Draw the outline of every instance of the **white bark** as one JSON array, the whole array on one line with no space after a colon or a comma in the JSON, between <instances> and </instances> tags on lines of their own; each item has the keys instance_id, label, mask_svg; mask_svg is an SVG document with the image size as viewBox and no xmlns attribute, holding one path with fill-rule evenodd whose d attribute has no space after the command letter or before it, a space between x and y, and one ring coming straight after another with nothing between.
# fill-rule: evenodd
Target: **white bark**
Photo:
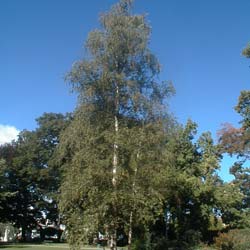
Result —
<instances>
[{"instance_id":1,"label":"white bark","mask_svg":"<svg viewBox=\"0 0 250 250\"><path fill-rule=\"evenodd\" d=\"M116 140L119 130L118 114L119 110L119 89L118 85L116 85L115 102L115 109L114 124L114 128L115 138L114 145L113 162L113 174L112 183L114 187L115 188L116 188L117 178L118 159L118 147L117 140Z\"/></svg>"},{"instance_id":2,"label":"white bark","mask_svg":"<svg viewBox=\"0 0 250 250\"><path fill-rule=\"evenodd\" d=\"M128 240L128 250L132 249L131 248L132 240L132 235L133 231L132 233L133 218L133 211L131 211L130 214L129 225Z\"/></svg>"},{"instance_id":3,"label":"white bark","mask_svg":"<svg viewBox=\"0 0 250 250\"><path fill-rule=\"evenodd\" d=\"M117 234L115 229L115 232L111 235L110 244L110 249L113 250L117 250Z\"/></svg>"},{"instance_id":4,"label":"white bark","mask_svg":"<svg viewBox=\"0 0 250 250\"><path fill-rule=\"evenodd\" d=\"M118 119L119 107L119 87L116 83L115 102L115 108L114 125L114 129L115 137L113 149L113 161L112 178L112 182L114 190L114 192L116 192L117 186L117 181L118 161L118 149L117 138L119 130L119 123ZM110 248L113 250L117 250L117 232L116 228L117 226L116 219L115 217L114 226L114 227L112 231ZM116 210L116 207L113 208ZM113 205L116 206L116 204ZM117 214L114 215L117 216Z\"/></svg>"},{"instance_id":5,"label":"white bark","mask_svg":"<svg viewBox=\"0 0 250 250\"><path fill-rule=\"evenodd\" d=\"M118 160L118 146L116 140L114 143L113 163L113 171L112 169L113 174L112 183L115 189L117 181L117 176ZM115 116L115 133L117 136L119 129L119 125L117 116Z\"/></svg>"},{"instance_id":6,"label":"white bark","mask_svg":"<svg viewBox=\"0 0 250 250\"><path fill-rule=\"evenodd\" d=\"M134 199L135 201L136 187L136 180L138 169L138 165L137 167L139 156L139 151L136 156L137 161L137 165L136 163L134 173L134 178L132 186L133 196L134 196L133 199L134 203L132 207L132 209L130 213L129 224L128 241L128 250L132 249L131 248L132 241L133 227L133 218L135 206L135 202Z\"/></svg>"},{"instance_id":7,"label":"white bark","mask_svg":"<svg viewBox=\"0 0 250 250\"><path fill-rule=\"evenodd\" d=\"M3 242L8 242L8 236L10 231L8 227L6 227L5 230L4 239L3 237Z\"/></svg>"}]
</instances>

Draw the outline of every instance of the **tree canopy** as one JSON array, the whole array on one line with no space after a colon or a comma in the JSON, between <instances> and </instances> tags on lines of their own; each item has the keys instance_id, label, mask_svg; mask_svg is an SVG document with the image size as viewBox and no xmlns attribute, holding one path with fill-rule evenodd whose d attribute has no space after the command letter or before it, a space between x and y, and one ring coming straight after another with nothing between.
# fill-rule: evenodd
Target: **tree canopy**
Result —
<instances>
[{"instance_id":1,"label":"tree canopy","mask_svg":"<svg viewBox=\"0 0 250 250\"><path fill-rule=\"evenodd\" d=\"M70 119L70 115L66 115L50 113L46 113L37 119L38 127L35 131L29 131L25 130L20 133L17 141L0 146L0 154L1 164L2 191L1 208L1 219L4 221L10 221L17 227L22 227L22 239L25 240L26 232L37 226L39 222L43 221L44 215L48 219L56 222L58 220L57 203L57 199L61 170L55 168L53 162L53 152L59 141L59 135L66 126Z\"/></svg>"}]
</instances>

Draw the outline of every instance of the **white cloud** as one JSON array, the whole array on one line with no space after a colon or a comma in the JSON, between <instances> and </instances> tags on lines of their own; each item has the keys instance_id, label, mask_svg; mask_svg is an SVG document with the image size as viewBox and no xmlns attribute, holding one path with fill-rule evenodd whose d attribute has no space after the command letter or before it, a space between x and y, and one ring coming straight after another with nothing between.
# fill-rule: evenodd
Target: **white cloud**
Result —
<instances>
[{"instance_id":1,"label":"white cloud","mask_svg":"<svg viewBox=\"0 0 250 250\"><path fill-rule=\"evenodd\" d=\"M10 142L15 139L17 139L17 137L20 131L19 131L13 126L5 125L1 125L0 123L0 145L5 143Z\"/></svg>"}]
</instances>

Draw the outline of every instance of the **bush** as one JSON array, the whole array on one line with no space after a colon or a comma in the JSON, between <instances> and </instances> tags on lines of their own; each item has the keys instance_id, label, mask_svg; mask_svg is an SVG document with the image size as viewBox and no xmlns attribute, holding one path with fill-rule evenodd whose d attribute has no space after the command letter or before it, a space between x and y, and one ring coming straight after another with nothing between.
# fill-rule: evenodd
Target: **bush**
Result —
<instances>
[{"instance_id":1,"label":"bush","mask_svg":"<svg viewBox=\"0 0 250 250\"><path fill-rule=\"evenodd\" d=\"M201 241L201 237L202 237L201 233L198 231L197 231L190 229L191 230L187 230L183 235L182 240L187 246L194 246L198 245Z\"/></svg>"},{"instance_id":2,"label":"bush","mask_svg":"<svg viewBox=\"0 0 250 250\"><path fill-rule=\"evenodd\" d=\"M132 244L132 250L153 250L153 247L151 241L151 233L148 231L147 231L144 236L145 237L135 240Z\"/></svg>"},{"instance_id":3,"label":"bush","mask_svg":"<svg viewBox=\"0 0 250 250\"><path fill-rule=\"evenodd\" d=\"M158 250L167 249L165 250L169 249L169 241L164 237L160 238L157 239L155 244L154 245L153 249L156 250Z\"/></svg>"},{"instance_id":4,"label":"bush","mask_svg":"<svg viewBox=\"0 0 250 250\"><path fill-rule=\"evenodd\" d=\"M221 250L250 250L250 230L248 229L235 229L225 233L220 233L218 237L215 240L215 245L216 249Z\"/></svg>"}]
</instances>

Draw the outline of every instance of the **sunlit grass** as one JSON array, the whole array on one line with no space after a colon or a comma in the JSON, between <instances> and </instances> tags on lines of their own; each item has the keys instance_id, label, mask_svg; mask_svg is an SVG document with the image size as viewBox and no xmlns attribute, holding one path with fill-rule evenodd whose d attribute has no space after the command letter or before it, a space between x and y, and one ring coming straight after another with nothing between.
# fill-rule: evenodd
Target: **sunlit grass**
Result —
<instances>
[{"instance_id":1,"label":"sunlit grass","mask_svg":"<svg viewBox=\"0 0 250 250\"><path fill-rule=\"evenodd\" d=\"M50 243L47 243L43 244L14 244L0 245L0 249L7 250L69 250L69 248L68 244L62 244ZM86 246L81 249L83 250L103 250L103 248L101 247L90 246ZM201 248L197 248L197 250L215 250L215 248L209 247L199 247ZM126 247L122 248L123 247L118 247L119 250L124 250L128 249ZM106 247L105 249L107 250L108 248Z\"/></svg>"},{"instance_id":2,"label":"sunlit grass","mask_svg":"<svg viewBox=\"0 0 250 250\"><path fill-rule=\"evenodd\" d=\"M58 250L69 250L69 246L66 244L60 244L47 243L43 244L12 244L0 245L0 249L9 250ZM99 248L88 246L81 248L84 250L98 250L101 248Z\"/></svg>"}]
</instances>

